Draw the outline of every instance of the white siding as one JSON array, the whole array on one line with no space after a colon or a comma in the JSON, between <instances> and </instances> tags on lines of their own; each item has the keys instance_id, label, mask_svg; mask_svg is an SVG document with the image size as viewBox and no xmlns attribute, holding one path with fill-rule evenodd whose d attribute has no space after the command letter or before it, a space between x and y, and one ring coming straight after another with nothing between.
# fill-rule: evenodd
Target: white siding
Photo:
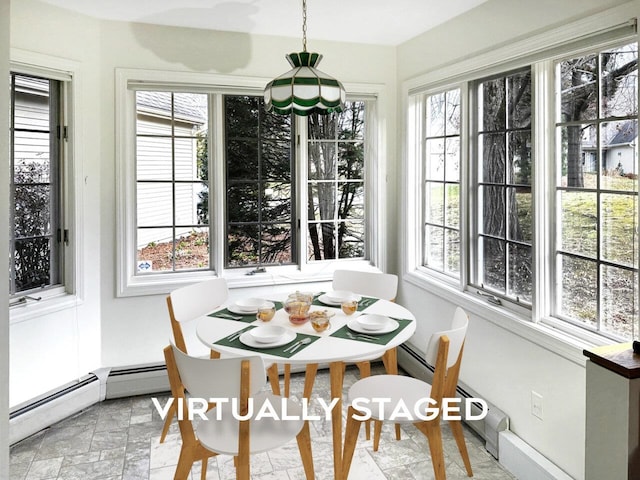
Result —
<instances>
[{"instance_id":1,"label":"white siding","mask_svg":"<svg viewBox=\"0 0 640 480\"><path fill-rule=\"evenodd\" d=\"M138 226L158 226L171 227L174 221L172 199L173 160L172 149L175 146L175 180L194 180L197 176L197 140L192 138L174 138L173 143L171 137L149 137L143 136L137 139L137 181L150 180L160 181L164 183L138 183L137 207L138 217ZM175 217L176 225L197 224L197 204L199 200L198 193L201 188L201 184L176 184L175 193ZM140 115L138 121L138 134L153 135L171 135L170 123L168 119ZM139 249L153 242L163 242L171 240L167 229L139 229L137 243ZM186 123L177 123L174 132L176 137L194 136L194 125ZM179 228L176 232L177 236L189 233L192 228Z\"/></svg>"}]
</instances>

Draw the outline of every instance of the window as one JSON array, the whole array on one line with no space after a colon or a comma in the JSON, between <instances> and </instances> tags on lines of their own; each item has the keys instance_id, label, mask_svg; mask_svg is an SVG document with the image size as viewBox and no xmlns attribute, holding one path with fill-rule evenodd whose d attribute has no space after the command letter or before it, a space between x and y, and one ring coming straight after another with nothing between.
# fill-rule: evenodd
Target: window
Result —
<instances>
[{"instance_id":1,"label":"window","mask_svg":"<svg viewBox=\"0 0 640 480\"><path fill-rule=\"evenodd\" d=\"M424 237L425 241L423 265L436 271L445 273L457 278L460 272L460 157L460 89L458 88L435 94L426 97L426 129L424 171L425 184L424 189L425 206Z\"/></svg>"},{"instance_id":2,"label":"window","mask_svg":"<svg viewBox=\"0 0 640 480\"><path fill-rule=\"evenodd\" d=\"M471 302L486 301L505 310L505 319L514 315L555 326L594 342L603 337L626 341L638 337L638 172L637 43L627 23L588 40L570 41L530 53L538 38L527 43L518 62L512 56L503 72L488 52L484 69L475 58L475 71L459 64L448 69L455 73L449 80L445 73L424 75L434 81L434 86L416 84L409 92L409 164L420 177L419 188L408 189L408 221L420 219L421 230L407 236L408 257L414 267L410 277L420 284L443 287L443 295L451 295L450 285L458 287L460 297ZM422 207L412 207L413 200L423 199Z\"/></svg>"},{"instance_id":3,"label":"window","mask_svg":"<svg viewBox=\"0 0 640 480\"><path fill-rule=\"evenodd\" d=\"M62 242L68 240L68 234L62 226L61 169L63 127L61 123L61 82L41 77L11 73L11 166L13 174L11 180L11 214L12 218L10 234L10 294L15 295L25 294L63 284L63 253Z\"/></svg>"},{"instance_id":4,"label":"window","mask_svg":"<svg viewBox=\"0 0 640 480\"><path fill-rule=\"evenodd\" d=\"M636 321L638 310L638 176L637 42L559 61L556 66L559 89L556 128L557 149L556 160L556 180L557 224L555 244L556 286L554 315L589 329L627 339L637 338Z\"/></svg>"},{"instance_id":5,"label":"window","mask_svg":"<svg viewBox=\"0 0 640 480\"><path fill-rule=\"evenodd\" d=\"M375 199L375 182L369 184L366 175L377 151L373 94L365 92L347 103L344 113L293 118L265 112L261 85L242 87L214 87L211 75L185 75L193 80L167 84L165 77L159 82L155 72L121 70L119 117L121 160L118 167L120 249L119 291L123 296L167 291L167 285L177 285L203 276L222 275L239 284L260 283L260 276L244 275L266 272L291 280L328 279L334 267L330 263L346 260L378 264L379 238L371 233L380 219L374 202L367 204L366 199ZM215 77L221 85L229 85L237 79Z\"/></svg>"},{"instance_id":6,"label":"window","mask_svg":"<svg viewBox=\"0 0 640 480\"><path fill-rule=\"evenodd\" d=\"M348 102L342 113L323 116L315 114L308 117L308 231L307 254L309 260L313 261L346 258L365 258L365 194L364 173L365 102Z\"/></svg>"},{"instance_id":7,"label":"window","mask_svg":"<svg viewBox=\"0 0 640 480\"><path fill-rule=\"evenodd\" d=\"M136 92L136 133L137 249L137 267L139 272L169 272L206 269L210 266L208 215L208 178L206 142L208 112L206 95L197 94L145 91Z\"/></svg>"},{"instance_id":8,"label":"window","mask_svg":"<svg viewBox=\"0 0 640 480\"><path fill-rule=\"evenodd\" d=\"M530 305L532 297L532 207L531 174L532 170L531 145L532 96L530 68L522 71L474 83L475 104L478 109L474 112L477 128L475 132L472 153L477 162L476 195L477 221L474 229L477 233L473 246L474 269L473 284L512 300Z\"/></svg>"},{"instance_id":9,"label":"window","mask_svg":"<svg viewBox=\"0 0 640 480\"><path fill-rule=\"evenodd\" d=\"M276 265L295 264L295 198L291 117L271 114L265 111L263 98L253 96L224 96L226 172L227 197L226 246L225 263L227 267Z\"/></svg>"}]
</instances>

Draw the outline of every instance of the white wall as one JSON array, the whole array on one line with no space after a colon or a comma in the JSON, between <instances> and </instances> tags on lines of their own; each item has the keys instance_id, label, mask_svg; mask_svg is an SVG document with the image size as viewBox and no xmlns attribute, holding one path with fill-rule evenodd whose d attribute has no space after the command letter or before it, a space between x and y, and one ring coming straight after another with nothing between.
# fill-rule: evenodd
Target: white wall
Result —
<instances>
[{"instance_id":1,"label":"white wall","mask_svg":"<svg viewBox=\"0 0 640 480\"><path fill-rule=\"evenodd\" d=\"M543 346L495 322L495 317L486 317L488 309L481 307L472 312L460 379L478 394L497 406L509 416L513 432L573 477L584 478L585 404L585 373L580 347L567 346L560 355L553 352L553 342ZM626 2L594 0L543 0L536 2L505 0L490 0L467 13L431 31L410 40L398 48L398 84L435 69L481 52L585 15L590 12ZM421 324L412 342L423 350L428 335L445 325L452 315L456 302L410 283L405 279L401 282L399 301L417 315ZM531 414L531 391L543 395L543 421ZM401 133L397 141L401 147L404 140ZM484 312L485 318L477 313Z\"/></svg>"},{"instance_id":2,"label":"white wall","mask_svg":"<svg viewBox=\"0 0 640 480\"><path fill-rule=\"evenodd\" d=\"M0 143L0 203L3 207L0 216L0 232L8 232L9 182L10 178L9 169L9 107L9 22L10 4L9 0L0 0L0 113ZM9 478L9 418L9 390L3 387L0 391L0 478ZM0 296L0 385L7 385L9 381L9 329L8 298L6 294ZM7 253L9 247L8 243L9 239L7 235L0 235L0 250ZM3 274L0 278L0 291L8 292L9 288L8 276ZM7 255L0 255L0 271L7 272L9 268Z\"/></svg>"},{"instance_id":3,"label":"white wall","mask_svg":"<svg viewBox=\"0 0 640 480\"><path fill-rule=\"evenodd\" d=\"M72 248L80 248L78 287L78 298L70 306L54 312L32 315L33 310L43 307L37 304L12 310L10 333L11 370L10 375L10 405L16 405L73 380L100 366L100 270L101 266L100 203L100 150L99 99L101 92L99 73L99 25L97 21L81 15L74 15L46 4L29 0L11 1L10 32L11 48L43 55L52 63L66 63L78 65L79 77L74 94L77 99L80 117L76 130L77 136L72 141L78 149L74 156L78 165L72 189L77 210L78 225L71 225Z\"/></svg>"}]
</instances>

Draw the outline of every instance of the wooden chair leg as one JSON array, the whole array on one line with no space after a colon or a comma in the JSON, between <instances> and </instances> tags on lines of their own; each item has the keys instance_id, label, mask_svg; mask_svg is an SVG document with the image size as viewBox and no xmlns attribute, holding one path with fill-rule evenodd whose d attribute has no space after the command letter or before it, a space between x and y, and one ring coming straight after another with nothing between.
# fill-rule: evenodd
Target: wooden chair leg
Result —
<instances>
[{"instance_id":1,"label":"wooden chair leg","mask_svg":"<svg viewBox=\"0 0 640 480\"><path fill-rule=\"evenodd\" d=\"M278 369L278 365L274 362L267 370L268 379L273 393L274 394L279 396L280 394L279 374Z\"/></svg>"},{"instance_id":2,"label":"wooden chair leg","mask_svg":"<svg viewBox=\"0 0 640 480\"><path fill-rule=\"evenodd\" d=\"M374 432L373 449L374 451L378 451L379 444L381 433L383 422L379 420L374 420Z\"/></svg>"},{"instance_id":3,"label":"wooden chair leg","mask_svg":"<svg viewBox=\"0 0 640 480\"><path fill-rule=\"evenodd\" d=\"M284 364L284 397L289 397L290 389L291 368L291 364Z\"/></svg>"},{"instance_id":4,"label":"wooden chair leg","mask_svg":"<svg viewBox=\"0 0 640 480\"><path fill-rule=\"evenodd\" d=\"M464 463L468 476L472 478L473 474L469 456L464 437L463 429L460 421L455 421L451 420L449 424L460 453Z\"/></svg>"},{"instance_id":5,"label":"wooden chair leg","mask_svg":"<svg viewBox=\"0 0 640 480\"><path fill-rule=\"evenodd\" d=\"M178 462L174 476L174 480L186 480L189 478L193 463L195 459L194 456L194 447L191 445L187 445L183 444L180 453Z\"/></svg>"},{"instance_id":6,"label":"wooden chair leg","mask_svg":"<svg viewBox=\"0 0 640 480\"><path fill-rule=\"evenodd\" d=\"M369 361L360 362L356 363L360 373L360 378L368 378L371 374L371 365ZM365 430L366 440L370 440L371 436L371 420L367 420L365 423Z\"/></svg>"},{"instance_id":7,"label":"wooden chair leg","mask_svg":"<svg viewBox=\"0 0 640 480\"><path fill-rule=\"evenodd\" d=\"M201 480L206 480L207 470L208 462L208 458L204 458L202 459L201 474Z\"/></svg>"},{"instance_id":8,"label":"wooden chair leg","mask_svg":"<svg viewBox=\"0 0 640 480\"><path fill-rule=\"evenodd\" d=\"M446 475L444 458L440 422L439 417L433 421L417 423L415 424L417 428L425 434L428 440L432 463L434 468L435 480L446 480Z\"/></svg>"},{"instance_id":9,"label":"wooden chair leg","mask_svg":"<svg viewBox=\"0 0 640 480\"><path fill-rule=\"evenodd\" d=\"M171 405L166 415L159 443L163 443L165 440L172 422L177 413L177 403L175 400Z\"/></svg>"},{"instance_id":10,"label":"wooden chair leg","mask_svg":"<svg viewBox=\"0 0 640 480\"><path fill-rule=\"evenodd\" d=\"M382 358L385 367L385 371L389 374L398 375L397 356L397 346L386 351ZM401 428L399 424L395 424L395 432L396 440L401 440Z\"/></svg>"},{"instance_id":11,"label":"wooden chair leg","mask_svg":"<svg viewBox=\"0 0 640 480\"><path fill-rule=\"evenodd\" d=\"M296 438L302 461L305 473L306 480L314 480L315 477L313 461L311 445L311 441L308 421L305 421L302 430L297 434Z\"/></svg>"},{"instance_id":12,"label":"wooden chair leg","mask_svg":"<svg viewBox=\"0 0 640 480\"><path fill-rule=\"evenodd\" d=\"M348 410L346 424L344 445L342 457L342 478L345 480L348 478L350 468L360 428L362 422L354 418L354 415L359 414L351 405Z\"/></svg>"},{"instance_id":13,"label":"wooden chair leg","mask_svg":"<svg viewBox=\"0 0 640 480\"><path fill-rule=\"evenodd\" d=\"M303 398L310 399L315 381L318 368L318 364L308 364L306 367L305 376L305 380L303 394Z\"/></svg>"}]
</instances>

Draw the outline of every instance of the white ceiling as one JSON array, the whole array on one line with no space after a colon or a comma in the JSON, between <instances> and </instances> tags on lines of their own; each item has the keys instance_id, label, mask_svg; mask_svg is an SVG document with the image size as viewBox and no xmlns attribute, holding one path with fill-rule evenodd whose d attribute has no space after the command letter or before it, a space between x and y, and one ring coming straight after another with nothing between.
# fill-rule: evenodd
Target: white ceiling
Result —
<instances>
[{"instance_id":1,"label":"white ceiling","mask_svg":"<svg viewBox=\"0 0 640 480\"><path fill-rule=\"evenodd\" d=\"M278 35L302 38L302 0L43 0L48 3L98 18L115 20L271 35ZM387 45L397 45L475 7L488 0L307 0L307 34L310 51L313 39Z\"/></svg>"}]
</instances>

